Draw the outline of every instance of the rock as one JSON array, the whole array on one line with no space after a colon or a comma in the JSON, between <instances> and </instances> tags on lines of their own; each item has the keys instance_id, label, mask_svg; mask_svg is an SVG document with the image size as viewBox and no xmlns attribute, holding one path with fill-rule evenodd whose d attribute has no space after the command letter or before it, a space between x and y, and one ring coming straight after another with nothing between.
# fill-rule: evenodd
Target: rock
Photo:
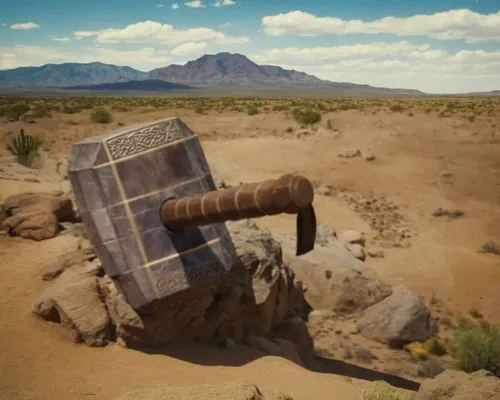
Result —
<instances>
[{"instance_id":1,"label":"rock","mask_svg":"<svg viewBox=\"0 0 500 400\"><path fill-rule=\"evenodd\" d=\"M286 264L290 266L296 276L308 289L304 294L305 298L313 309L327 309L339 313L354 313L362 310L384 299L392 293L390 286L380 281L375 271L366 264L357 259L348 251L340 240L333 240L326 246L317 246L314 251L306 254L299 258L295 256L295 237L288 235L275 235L282 245Z\"/></svg>"},{"instance_id":2,"label":"rock","mask_svg":"<svg viewBox=\"0 0 500 400\"><path fill-rule=\"evenodd\" d=\"M220 383L216 385L205 385L182 387L169 387L157 389L150 389L126 393L117 397L116 400L294 400L291 397L280 392L262 391L255 385L247 382L232 382L230 383Z\"/></svg>"},{"instance_id":3,"label":"rock","mask_svg":"<svg viewBox=\"0 0 500 400\"><path fill-rule=\"evenodd\" d=\"M378 341L392 346L399 347L405 344L416 341L424 341L435 333L435 328L431 320L431 314L424 304L421 298L413 293L405 289L398 288L393 291L392 295L366 309L361 318L357 324L357 328L362 335L370 339Z\"/></svg>"},{"instance_id":4,"label":"rock","mask_svg":"<svg viewBox=\"0 0 500 400\"><path fill-rule=\"evenodd\" d=\"M485 371L479 371L475 373L469 374L462 371L446 370L432 379L426 379L421 385L419 391L415 395L414 400L471 400L475 399L488 400L500 400L500 379Z\"/></svg>"},{"instance_id":5,"label":"rock","mask_svg":"<svg viewBox=\"0 0 500 400\"><path fill-rule=\"evenodd\" d=\"M84 262L95 260L97 256L94 249L88 245L86 247L82 247L79 249L61 256L54 262L44 267L43 271L41 276L42 280L50 281L56 278L63 272L67 269L73 266L86 263Z\"/></svg>"},{"instance_id":6,"label":"rock","mask_svg":"<svg viewBox=\"0 0 500 400\"><path fill-rule=\"evenodd\" d=\"M316 232L316 243L320 245L326 245L328 244L330 240L332 240L336 238L336 231L333 229L327 224L323 222L319 224L318 224Z\"/></svg>"},{"instance_id":7,"label":"rock","mask_svg":"<svg viewBox=\"0 0 500 400\"><path fill-rule=\"evenodd\" d=\"M315 188L315 194L326 196L333 196L335 195L335 191L332 185L321 185Z\"/></svg>"},{"instance_id":8,"label":"rock","mask_svg":"<svg viewBox=\"0 0 500 400\"><path fill-rule=\"evenodd\" d=\"M39 205L35 204L21 209L17 209L14 215L5 219L2 224L4 229L8 230L10 235L15 236L19 236L25 238L29 238L37 241L51 238L57 235L59 231L59 223L57 218L46 205Z\"/></svg>"},{"instance_id":9,"label":"rock","mask_svg":"<svg viewBox=\"0 0 500 400\"><path fill-rule=\"evenodd\" d=\"M375 155L371 154L367 154L369 155L365 155L365 160L368 161L374 161L376 159Z\"/></svg>"},{"instance_id":10,"label":"rock","mask_svg":"<svg viewBox=\"0 0 500 400\"><path fill-rule=\"evenodd\" d=\"M347 150L343 152L338 154L338 157L344 158L348 158L361 157L361 151L357 149L355 150Z\"/></svg>"},{"instance_id":11,"label":"rock","mask_svg":"<svg viewBox=\"0 0 500 400\"><path fill-rule=\"evenodd\" d=\"M72 268L64 271L58 279L42 293L33 306L33 312L44 319L61 323L65 328L75 331L75 338L83 341L89 346L102 346L106 344L110 336L110 321L104 304L99 297L97 288L96 263L90 263L79 268Z\"/></svg>"},{"instance_id":12,"label":"rock","mask_svg":"<svg viewBox=\"0 0 500 400\"><path fill-rule=\"evenodd\" d=\"M305 129L304 129L297 131L295 135L297 139L298 138L303 138L307 137L311 135L311 132Z\"/></svg>"},{"instance_id":13,"label":"rock","mask_svg":"<svg viewBox=\"0 0 500 400\"><path fill-rule=\"evenodd\" d=\"M363 246L365 245L365 243L366 239L364 234L356 231L351 230L347 230L342 233L341 237L343 241L347 244L359 244Z\"/></svg>"},{"instance_id":14,"label":"rock","mask_svg":"<svg viewBox=\"0 0 500 400\"><path fill-rule=\"evenodd\" d=\"M347 244L346 247L353 255L356 258L362 261L363 261L367 258L366 257L363 246L361 244L355 243L353 244Z\"/></svg>"},{"instance_id":15,"label":"rock","mask_svg":"<svg viewBox=\"0 0 500 400\"><path fill-rule=\"evenodd\" d=\"M290 318L284 321L272 331L271 336L274 338L279 338L288 340L294 343L301 360L305 366L309 368L312 367L314 360L314 345L313 340L308 330L306 322L301 317L293 317L295 318Z\"/></svg>"},{"instance_id":16,"label":"rock","mask_svg":"<svg viewBox=\"0 0 500 400\"><path fill-rule=\"evenodd\" d=\"M42 192L34 193L32 192L22 193L10 196L4 201L4 207L13 215L15 215L23 209L33 206L40 208L49 209L56 217L60 221L72 219L74 215L73 209L73 205L70 199L67 198L62 191L57 191L55 192Z\"/></svg>"},{"instance_id":17,"label":"rock","mask_svg":"<svg viewBox=\"0 0 500 400\"><path fill-rule=\"evenodd\" d=\"M227 188L226 182L223 180L218 180L214 183L216 184L216 188L219 189Z\"/></svg>"},{"instance_id":18,"label":"rock","mask_svg":"<svg viewBox=\"0 0 500 400\"><path fill-rule=\"evenodd\" d=\"M58 234L59 230L59 222L65 220L70 219L74 217L73 206L71 200L65 197L63 193L58 191L51 193L23 193L11 196L6 199L3 205L5 212L8 216L1 225L11 234L36 240L41 240L51 238Z\"/></svg>"},{"instance_id":19,"label":"rock","mask_svg":"<svg viewBox=\"0 0 500 400\"><path fill-rule=\"evenodd\" d=\"M374 248L367 250L368 257L377 258L384 258L385 256L385 252L381 249L375 248Z\"/></svg>"}]
</instances>

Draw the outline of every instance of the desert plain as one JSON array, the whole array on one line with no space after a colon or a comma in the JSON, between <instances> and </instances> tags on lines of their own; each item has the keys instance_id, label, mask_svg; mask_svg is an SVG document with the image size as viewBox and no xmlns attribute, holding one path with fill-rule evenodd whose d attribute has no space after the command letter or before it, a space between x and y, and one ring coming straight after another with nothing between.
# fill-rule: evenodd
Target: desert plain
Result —
<instances>
[{"instance_id":1,"label":"desert plain","mask_svg":"<svg viewBox=\"0 0 500 400\"><path fill-rule=\"evenodd\" d=\"M0 202L15 193L57 190L60 186L59 170L70 154L73 142L122 126L178 116L199 136L214 178L230 185L273 178L289 172L300 173L314 182L317 220L340 232L352 230L366 234L366 261L382 280L392 286L403 286L420 295L440 322L440 336L450 335L450 323L461 314L499 324L500 320L500 97L334 98L307 98L131 97L15 97L0 98L2 105L18 102L28 105L39 113L15 120L4 118L0 124ZM124 392L141 388L247 380L270 390L282 390L295 399L358 399L367 383L361 379L310 371L285 358L262 355L248 348L230 352L194 345L183 345L168 353L147 354L112 344L100 349L72 343L60 326L36 319L31 313L32 302L47 284L38 277L43 267L75 245L67 235L38 242L5 235L0 236L1 273L0 298L0 398L5 399L112 399ZM30 169L19 165L4 145L22 130L43 140L39 158ZM394 373L419 381L426 377L412 375L401 356L391 356L392 352L366 342L360 343L377 356L369 368ZM288 215L259 218L255 223L275 234L295 232L295 219ZM334 326L321 344L327 357L342 359L344 353L338 350ZM295 110L314 110L321 118L313 122L296 118ZM96 106L108 110L111 119L97 122L90 117Z\"/></svg>"}]
</instances>

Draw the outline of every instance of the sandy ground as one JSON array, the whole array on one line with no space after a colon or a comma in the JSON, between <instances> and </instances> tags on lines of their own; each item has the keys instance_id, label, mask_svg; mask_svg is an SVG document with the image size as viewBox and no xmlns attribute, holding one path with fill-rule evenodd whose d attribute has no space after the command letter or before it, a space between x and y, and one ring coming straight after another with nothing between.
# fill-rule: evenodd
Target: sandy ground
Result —
<instances>
[{"instance_id":1,"label":"sandy ground","mask_svg":"<svg viewBox=\"0 0 500 400\"><path fill-rule=\"evenodd\" d=\"M407 247L394 247L398 240L376 243L384 248L385 257L367 260L385 282L410 288L428 299L440 299L445 309L466 314L472 308L480 310L490 322L499 323L500 256L477 252L487 240L500 241L500 105L499 101L478 108L464 108L445 117L439 115L440 109L425 112L425 104L400 113L379 107L324 113L320 127L297 139L300 128L285 112L262 113L254 116L226 111L203 115L184 109L113 112L115 122L104 126L88 122L88 111L73 115L55 114L52 118L32 124L18 122L0 124L0 138L24 127L28 133L39 135L52 145L44 155L45 162L39 183L0 179L0 196L26 191L45 190L57 187L54 167L57 160L67 156L72 142L122 124L179 116L199 135L214 175L230 184L273 178L288 172L302 173L320 186L332 185L331 196L318 189L315 201L318 220L329 224L338 231L352 229L367 232L369 248L377 234L370 226L370 219L384 219L384 211L373 211L368 218L355 209L352 199L370 194L396 205L410 234ZM244 379L271 389L280 389L299 399L358 398L363 384L342 377L309 373L288 360L261 356L247 349L228 352L189 346L174 350L176 355L146 354L113 346L102 349L91 349L68 342L59 327L36 320L30 314L31 304L46 284L39 279L40 269L73 244L64 236L39 243L0 236L0 253L2 269L0 311L0 397L7 399L107 399L127 390L173 384L180 385ZM293 231L295 220L289 216L260 218L259 224L274 231ZM463 210L464 216L456 219L436 218L431 215L438 207ZM353 149L361 151L363 157L343 158L337 155ZM375 160L366 162L364 154L374 154ZM5 173L10 167L3 163L0 167Z\"/></svg>"}]
</instances>

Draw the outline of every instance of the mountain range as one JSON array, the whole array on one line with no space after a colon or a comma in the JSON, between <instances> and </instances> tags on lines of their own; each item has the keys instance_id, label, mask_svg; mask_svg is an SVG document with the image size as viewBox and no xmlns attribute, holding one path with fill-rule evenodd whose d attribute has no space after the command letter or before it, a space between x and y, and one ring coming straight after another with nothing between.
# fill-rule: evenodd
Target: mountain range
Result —
<instances>
[{"instance_id":1,"label":"mountain range","mask_svg":"<svg viewBox=\"0 0 500 400\"><path fill-rule=\"evenodd\" d=\"M243 55L224 52L212 55L206 55L182 65L171 65L146 72L137 70L130 67L106 64L99 62L81 63L48 64L37 67L23 67L7 70L0 70L0 88L15 89L57 89L90 90L180 90L189 88L215 88L223 86L246 88L256 87L306 89L323 88L327 89L357 92L367 92L422 95L420 91L409 89L398 89L378 88L367 85L322 80L309 74L272 65L258 65Z\"/></svg>"}]
</instances>

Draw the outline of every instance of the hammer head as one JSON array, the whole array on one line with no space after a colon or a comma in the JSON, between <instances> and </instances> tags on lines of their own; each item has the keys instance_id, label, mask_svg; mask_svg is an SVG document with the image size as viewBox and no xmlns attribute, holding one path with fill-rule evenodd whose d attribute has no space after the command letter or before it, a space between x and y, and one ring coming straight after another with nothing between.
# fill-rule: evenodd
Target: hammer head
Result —
<instances>
[{"instance_id":1,"label":"hammer head","mask_svg":"<svg viewBox=\"0 0 500 400\"><path fill-rule=\"evenodd\" d=\"M211 284L226 275L236 260L236 252L224 223L184 229L176 233L166 230L160 218L159 207L165 199L192 195L216 189L209 167L197 136L179 118L169 118L150 123L128 126L103 135L86 139L73 145L69 166L69 175L78 207L90 241L95 248L106 272L115 282L131 306L137 309L153 301L187 289Z\"/></svg>"}]
</instances>

